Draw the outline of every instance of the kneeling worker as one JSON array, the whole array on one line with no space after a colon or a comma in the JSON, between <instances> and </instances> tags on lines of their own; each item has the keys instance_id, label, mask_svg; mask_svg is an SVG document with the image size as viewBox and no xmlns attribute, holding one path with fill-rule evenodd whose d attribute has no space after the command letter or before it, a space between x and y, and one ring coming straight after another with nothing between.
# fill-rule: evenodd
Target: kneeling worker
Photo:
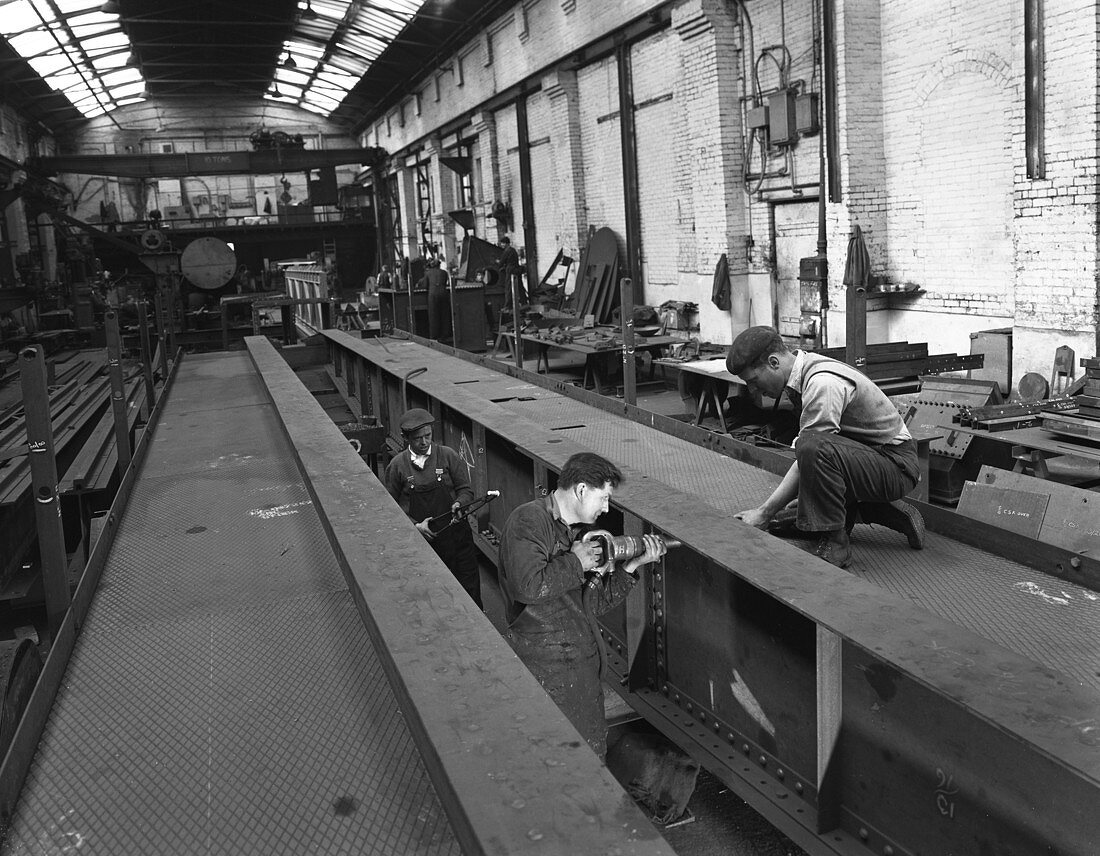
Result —
<instances>
[{"instance_id":1,"label":"kneeling worker","mask_svg":"<svg viewBox=\"0 0 1100 856\"><path fill-rule=\"evenodd\" d=\"M775 491L759 507L738 513L736 518L762 529L791 501L797 498L796 529L818 535L815 553L838 567L847 567L851 560L849 534L854 522L878 523L905 534L914 550L923 547L924 521L913 506L899 501L915 487L920 477L916 445L898 411L885 394L859 370L844 363L814 353L789 350L773 327L751 327L737 336L727 355L727 370L739 376L747 385L777 400L785 389L799 414L799 432L794 443L796 459Z\"/></svg>"},{"instance_id":2,"label":"kneeling worker","mask_svg":"<svg viewBox=\"0 0 1100 856\"><path fill-rule=\"evenodd\" d=\"M455 450L441 444L433 444L433 415L424 409L413 408L400 417L399 427L408 447L390 461L385 474L385 484L390 494L399 504L477 605L482 608L478 559L469 523L463 520L436 534L428 526L431 518L451 512L474 499L467 466Z\"/></svg>"},{"instance_id":3,"label":"kneeling worker","mask_svg":"<svg viewBox=\"0 0 1100 856\"><path fill-rule=\"evenodd\" d=\"M572 455L562 468L556 489L548 495L517 507L508 518L501 537L499 574L508 610L509 628L506 635L515 652L601 759L606 753L607 729L600 672L600 641L588 620L583 599L587 573L601 564L600 550L594 543L578 540L607 508L614 488L622 482L622 473L614 464L591 452ZM635 584L638 568L658 560L664 552L664 543L655 535L644 535L645 554L619 564L590 590L589 598L597 597L590 611L600 615L623 601Z\"/></svg>"}]
</instances>

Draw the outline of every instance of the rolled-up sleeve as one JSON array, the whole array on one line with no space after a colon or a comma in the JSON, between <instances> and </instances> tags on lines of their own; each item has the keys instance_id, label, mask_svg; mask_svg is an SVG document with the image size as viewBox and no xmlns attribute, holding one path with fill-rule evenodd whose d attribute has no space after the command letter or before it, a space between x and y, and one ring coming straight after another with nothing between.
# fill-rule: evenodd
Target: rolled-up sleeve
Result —
<instances>
[{"instance_id":1,"label":"rolled-up sleeve","mask_svg":"<svg viewBox=\"0 0 1100 856\"><path fill-rule=\"evenodd\" d=\"M503 581L512 600L526 604L533 604L552 600L577 589L583 584L583 570L579 559L571 552L551 556L555 548L556 538L552 519L538 509L521 505L510 516L503 531L500 546L500 558Z\"/></svg>"}]
</instances>

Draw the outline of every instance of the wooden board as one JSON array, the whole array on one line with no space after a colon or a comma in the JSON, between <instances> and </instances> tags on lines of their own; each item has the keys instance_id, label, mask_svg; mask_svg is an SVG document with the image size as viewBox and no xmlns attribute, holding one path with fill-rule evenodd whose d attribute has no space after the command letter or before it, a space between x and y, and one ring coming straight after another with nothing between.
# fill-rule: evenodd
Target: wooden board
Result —
<instances>
[{"instance_id":1,"label":"wooden board","mask_svg":"<svg viewBox=\"0 0 1100 856\"><path fill-rule=\"evenodd\" d=\"M1100 494L1077 487L983 465L978 475L977 484L990 488L994 487L1048 497L1048 502L1037 540L1091 556L1100 558Z\"/></svg>"},{"instance_id":2,"label":"wooden board","mask_svg":"<svg viewBox=\"0 0 1100 856\"><path fill-rule=\"evenodd\" d=\"M957 510L960 515L1020 534L1033 539L1039 540L1050 497L1045 494L1025 491L1003 486L967 481L964 485Z\"/></svg>"}]
</instances>

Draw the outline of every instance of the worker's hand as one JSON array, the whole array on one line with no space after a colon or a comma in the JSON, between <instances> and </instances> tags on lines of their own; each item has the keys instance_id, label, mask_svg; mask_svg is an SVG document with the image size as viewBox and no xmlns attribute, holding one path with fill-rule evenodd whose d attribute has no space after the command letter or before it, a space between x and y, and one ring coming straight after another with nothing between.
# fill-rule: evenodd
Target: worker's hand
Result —
<instances>
[{"instance_id":1,"label":"worker's hand","mask_svg":"<svg viewBox=\"0 0 1100 856\"><path fill-rule=\"evenodd\" d=\"M667 552L664 542L657 535L647 534L642 537L645 545L645 552L640 556L635 558L624 564L623 569L630 573L636 573L637 569L644 565L656 562Z\"/></svg>"},{"instance_id":2,"label":"worker's hand","mask_svg":"<svg viewBox=\"0 0 1100 856\"><path fill-rule=\"evenodd\" d=\"M457 500L452 503L451 508L451 512L457 512L461 507L461 503Z\"/></svg>"},{"instance_id":3,"label":"worker's hand","mask_svg":"<svg viewBox=\"0 0 1100 856\"><path fill-rule=\"evenodd\" d=\"M434 534L431 530L429 525L431 518L425 518L424 520L415 524L416 528L426 539L430 541L434 539Z\"/></svg>"},{"instance_id":4,"label":"worker's hand","mask_svg":"<svg viewBox=\"0 0 1100 856\"><path fill-rule=\"evenodd\" d=\"M755 508L735 514L735 518L756 528L762 529L766 528L771 519L771 515L761 508Z\"/></svg>"},{"instance_id":5,"label":"worker's hand","mask_svg":"<svg viewBox=\"0 0 1100 856\"><path fill-rule=\"evenodd\" d=\"M581 541L577 540L572 544L571 551L577 557L581 564L582 570L586 572L594 569L602 563L603 555L603 551L599 544L595 541Z\"/></svg>"}]
</instances>

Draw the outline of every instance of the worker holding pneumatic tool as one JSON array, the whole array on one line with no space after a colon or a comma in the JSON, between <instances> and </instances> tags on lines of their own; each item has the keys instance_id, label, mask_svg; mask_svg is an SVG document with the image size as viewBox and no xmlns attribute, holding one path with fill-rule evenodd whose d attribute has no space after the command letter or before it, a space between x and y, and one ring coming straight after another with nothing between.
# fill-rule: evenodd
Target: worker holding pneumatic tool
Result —
<instances>
[{"instance_id":1,"label":"worker holding pneumatic tool","mask_svg":"<svg viewBox=\"0 0 1100 856\"><path fill-rule=\"evenodd\" d=\"M550 494L517 507L508 518L502 534L499 553L499 575L506 602L509 626L506 637L520 658L601 758L605 756L607 727L604 715L601 669L603 651L594 616L610 610L624 600L636 583L640 567L658 561L672 543L650 533L637 540L604 532L584 533L608 507L614 489L624 480L621 471L609 461L591 452L571 455L562 468L556 489Z\"/></svg>"},{"instance_id":2,"label":"worker holding pneumatic tool","mask_svg":"<svg viewBox=\"0 0 1100 856\"><path fill-rule=\"evenodd\" d=\"M385 484L390 494L407 514L479 608L483 608L477 552L470 527L462 511L476 504L467 466L458 453L449 447L433 441L434 416L422 408L412 408L400 417L399 428L408 447L390 461L385 474Z\"/></svg>"}]
</instances>

